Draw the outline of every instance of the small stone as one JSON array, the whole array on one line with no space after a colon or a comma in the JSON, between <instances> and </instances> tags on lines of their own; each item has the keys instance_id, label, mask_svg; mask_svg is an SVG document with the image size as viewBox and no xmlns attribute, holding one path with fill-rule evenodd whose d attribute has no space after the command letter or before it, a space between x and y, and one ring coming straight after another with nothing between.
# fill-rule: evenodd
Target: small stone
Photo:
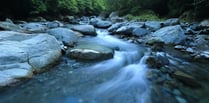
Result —
<instances>
[{"instance_id":1,"label":"small stone","mask_svg":"<svg viewBox=\"0 0 209 103\"><path fill-rule=\"evenodd\" d=\"M173 48L179 50L185 50L186 48L186 47L181 45L177 45Z\"/></svg>"},{"instance_id":2,"label":"small stone","mask_svg":"<svg viewBox=\"0 0 209 103\"><path fill-rule=\"evenodd\" d=\"M191 54L195 53L195 51L191 48L187 48L186 51L187 52Z\"/></svg>"}]
</instances>

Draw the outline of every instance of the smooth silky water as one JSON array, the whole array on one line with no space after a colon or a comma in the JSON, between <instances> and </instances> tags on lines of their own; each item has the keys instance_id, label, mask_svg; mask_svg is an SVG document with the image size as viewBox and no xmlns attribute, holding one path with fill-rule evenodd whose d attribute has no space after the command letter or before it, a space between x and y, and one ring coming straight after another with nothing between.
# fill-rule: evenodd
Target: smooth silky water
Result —
<instances>
[{"instance_id":1,"label":"smooth silky water","mask_svg":"<svg viewBox=\"0 0 209 103\"><path fill-rule=\"evenodd\" d=\"M149 52L146 48L118 39L108 34L107 30L97 30L98 36L96 37L87 37L80 40L79 42L89 42L101 44L109 47L115 49L115 53L113 58L111 59L98 62L83 62L70 59L64 56L59 64L48 71L35 76L31 79L23 82L19 85L10 87L0 91L0 103L165 103L160 101L165 100L166 94L158 94L154 97L151 94L151 84L146 78L146 73L148 69L144 62ZM177 103L171 100L166 103ZM152 101L153 98L157 98L157 101ZM189 67L185 63L185 68ZM177 60L172 62L174 63L179 61ZM201 90L204 91L205 89Z\"/></svg>"},{"instance_id":2,"label":"smooth silky water","mask_svg":"<svg viewBox=\"0 0 209 103\"><path fill-rule=\"evenodd\" d=\"M81 62L63 57L60 64L56 66L49 71L35 76L31 79L17 86L11 87L6 90L2 91L0 95L0 103L146 103L146 99L148 95L149 91L147 81L145 75L147 68L144 63L145 53L145 48L140 47L136 45L120 40L112 36L108 35L108 33L101 30L97 30L98 36L96 37L86 37L78 42L89 42L101 44L117 50L116 50L113 58L108 60L97 62Z\"/></svg>"}]
</instances>

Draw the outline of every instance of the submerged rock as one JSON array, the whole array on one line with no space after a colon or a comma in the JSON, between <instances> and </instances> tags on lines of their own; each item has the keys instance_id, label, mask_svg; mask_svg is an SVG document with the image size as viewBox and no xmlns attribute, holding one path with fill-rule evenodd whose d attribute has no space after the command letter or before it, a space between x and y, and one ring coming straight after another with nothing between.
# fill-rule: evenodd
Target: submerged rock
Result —
<instances>
[{"instance_id":1,"label":"submerged rock","mask_svg":"<svg viewBox=\"0 0 209 103\"><path fill-rule=\"evenodd\" d=\"M201 87L201 86L197 81L195 78L188 74L178 70L176 71L171 75L178 80L182 81L185 85L193 87Z\"/></svg>"},{"instance_id":2,"label":"submerged rock","mask_svg":"<svg viewBox=\"0 0 209 103\"><path fill-rule=\"evenodd\" d=\"M5 86L11 83L16 81L20 78L26 78L31 77L34 71L37 72L43 71L49 66L53 64L57 61L58 61L61 56L61 49L59 44L57 40L52 36L45 34L41 34L31 35L27 34L8 31L4 31L0 32L0 39L1 37L0 44L0 52L1 50L0 57L0 86Z\"/></svg>"},{"instance_id":3,"label":"submerged rock","mask_svg":"<svg viewBox=\"0 0 209 103\"><path fill-rule=\"evenodd\" d=\"M67 50L67 55L71 58L73 58L81 60L102 60L112 58L114 54L114 51L112 49L102 45L94 44L79 44L79 45L75 47L72 49Z\"/></svg>"}]
</instances>

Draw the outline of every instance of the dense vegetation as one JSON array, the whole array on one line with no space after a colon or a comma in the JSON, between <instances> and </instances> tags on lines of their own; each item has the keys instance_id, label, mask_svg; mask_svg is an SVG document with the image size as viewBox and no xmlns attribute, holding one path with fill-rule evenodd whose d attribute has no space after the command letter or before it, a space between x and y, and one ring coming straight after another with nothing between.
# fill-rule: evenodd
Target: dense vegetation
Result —
<instances>
[{"instance_id":1,"label":"dense vegetation","mask_svg":"<svg viewBox=\"0 0 209 103\"><path fill-rule=\"evenodd\" d=\"M200 19L209 17L208 11L209 9L209 1L207 0L1 0L0 3L0 17L3 18L7 17L24 18L30 16L38 15L43 16L47 16L70 15L75 15L79 16L88 15L97 15L103 11L109 12L114 11L119 11L121 15L131 14L137 16L135 15L140 15L146 13L153 13L157 15L157 16L168 17L178 17L194 19L200 18Z\"/></svg>"},{"instance_id":2,"label":"dense vegetation","mask_svg":"<svg viewBox=\"0 0 209 103\"><path fill-rule=\"evenodd\" d=\"M153 12L157 15L159 16L174 17L180 17L190 19L195 19L199 18L200 19L209 17L208 11L209 9L209 1L207 0L107 0L107 5L109 9L110 10L114 11L115 10L119 10L121 14L125 14L130 13L134 15L138 15L142 14L146 12Z\"/></svg>"},{"instance_id":3,"label":"dense vegetation","mask_svg":"<svg viewBox=\"0 0 209 103\"><path fill-rule=\"evenodd\" d=\"M67 15L95 15L97 14L104 9L104 0L1 0L0 3L0 14L1 18L10 17L20 18L24 18L30 16L38 15L43 16L50 16Z\"/></svg>"}]
</instances>

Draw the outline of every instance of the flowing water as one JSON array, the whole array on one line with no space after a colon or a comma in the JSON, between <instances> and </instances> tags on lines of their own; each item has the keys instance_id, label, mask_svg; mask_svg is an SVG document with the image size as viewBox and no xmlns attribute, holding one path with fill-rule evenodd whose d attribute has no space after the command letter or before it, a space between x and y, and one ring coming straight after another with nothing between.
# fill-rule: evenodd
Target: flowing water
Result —
<instances>
[{"instance_id":1,"label":"flowing water","mask_svg":"<svg viewBox=\"0 0 209 103\"><path fill-rule=\"evenodd\" d=\"M171 64L176 66L181 69L194 74L194 75L202 84L203 88L195 90L190 88L184 87L179 88L175 89L173 94L171 93L173 90L168 90L164 88L160 85L155 85L151 83L146 78L146 72L151 69L144 63L150 51L145 48L116 38L110 35L104 30L97 30L98 36L96 37L87 37L80 40L79 42L89 42L101 44L111 48L115 48L115 53L113 58L111 59L98 62L83 62L74 60L63 56L59 64L48 71L40 74L38 74L31 79L23 82L15 86L10 87L0 91L0 103L208 103L209 87L208 89L209 81L209 76L207 76L209 71L209 66L206 62L206 64L191 63L179 58L182 55L178 53L176 56L174 50L170 51L175 54L168 55Z\"/></svg>"},{"instance_id":2,"label":"flowing water","mask_svg":"<svg viewBox=\"0 0 209 103\"><path fill-rule=\"evenodd\" d=\"M145 75L147 68L144 62L145 57L146 59L145 48L120 40L109 35L101 30L98 30L98 37L87 37L79 41L82 42L89 41L94 43L98 43L116 49L114 56L112 59L107 60L99 62L80 62L75 60L71 60L65 57L62 58L61 63L47 72L37 75L33 78L15 87L11 87L7 90L3 91L0 95L1 103L146 103L147 98L149 91L147 81Z\"/></svg>"}]
</instances>

